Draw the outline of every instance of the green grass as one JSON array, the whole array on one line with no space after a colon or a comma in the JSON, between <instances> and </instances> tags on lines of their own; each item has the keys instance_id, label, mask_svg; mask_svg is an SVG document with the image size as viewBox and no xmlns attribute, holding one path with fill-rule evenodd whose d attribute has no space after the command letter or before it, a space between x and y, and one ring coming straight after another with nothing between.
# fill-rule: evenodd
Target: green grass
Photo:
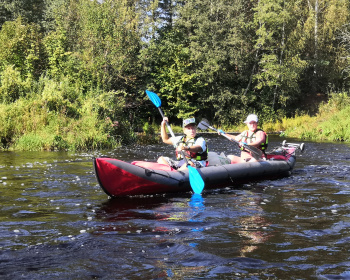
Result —
<instances>
[{"instance_id":1,"label":"green grass","mask_svg":"<svg viewBox=\"0 0 350 280\"><path fill-rule=\"evenodd\" d=\"M343 141L350 142L350 127L349 123L350 117L350 98L347 93L333 93L328 102L320 105L318 114L314 116L302 115L291 118L287 118L285 117L275 122L267 122L263 123L262 128L268 133L277 133L283 136L294 138L305 139L315 141ZM243 123L238 125L225 125L222 127L216 127L229 132L237 133L247 129ZM172 126L174 133L182 133L182 127L178 126ZM207 132L214 132L208 129Z\"/></svg>"},{"instance_id":2,"label":"green grass","mask_svg":"<svg viewBox=\"0 0 350 280\"><path fill-rule=\"evenodd\" d=\"M97 104L96 99L92 97L86 99L82 107L79 102L70 104L71 109L67 111L67 106L62 106L61 108L53 110L45 99L40 99L40 95L30 99L20 98L15 103L7 104L0 104L0 145L0 149L9 150L24 150L29 151L52 150L86 150L112 148L118 147L124 138L131 138L130 125L125 121L114 122L109 118L101 117L101 106Z\"/></svg>"},{"instance_id":3,"label":"green grass","mask_svg":"<svg viewBox=\"0 0 350 280\"><path fill-rule=\"evenodd\" d=\"M339 93L337 94L333 93L327 103L322 104L319 108L319 113L315 116L304 115L291 118L284 118L280 121L275 123L267 123L262 126L267 132L280 132L285 136L295 138L312 140L317 141L343 141L350 142L350 128L349 124L350 114L350 98L347 93Z\"/></svg>"},{"instance_id":4,"label":"green grass","mask_svg":"<svg viewBox=\"0 0 350 280\"><path fill-rule=\"evenodd\" d=\"M161 142L159 135L160 124L149 124L145 122L143 126L143 132L136 134L129 122L123 115L122 110L123 105L122 101L116 103L114 99L119 97L114 93L103 93L96 95L86 96L83 101L78 100L70 103L50 103L39 94L33 94L31 98L19 98L16 102L8 104L0 104L0 149L33 151L48 150L85 150L114 148L124 144L137 143L141 145L157 143ZM318 114L314 116L303 115L292 118L283 118L275 122L264 122L261 127L268 133L279 133L284 136L315 141L350 141L350 128L349 124L350 114L350 98L347 93L333 93L327 103L321 104ZM235 126L231 124L220 128L230 132L239 132L247 129L243 123ZM182 133L184 129L180 126L172 126L173 133Z\"/></svg>"}]
</instances>

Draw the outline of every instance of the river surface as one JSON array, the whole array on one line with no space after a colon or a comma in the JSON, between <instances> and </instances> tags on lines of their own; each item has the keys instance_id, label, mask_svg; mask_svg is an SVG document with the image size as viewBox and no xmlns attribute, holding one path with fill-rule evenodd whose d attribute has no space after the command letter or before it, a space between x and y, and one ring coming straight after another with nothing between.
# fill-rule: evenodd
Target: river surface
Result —
<instances>
[{"instance_id":1,"label":"river surface","mask_svg":"<svg viewBox=\"0 0 350 280\"><path fill-rule=\"evenodd\" d=\"M350 279L350 145L341 143L323 143L305 142L305 152L297 155L297 162L292 176L276 180L233 186L229 188L213 190L197 195L189 193L116 199L109 199L99 186L93 172L92 157L107 156L129 161L136 160L154 160L161 155L172 156L172 146L160 145L122 147L115 150L83 153L41 152L0 152L0 279L231 279ZM211 151L223 152L227 154L238 153L238 149L225 138L209 133L207 137ZM270 135L270 150L285 139ZM288 142L301 143L301 140L287 139Z\"/></svg>"}]
</instances>

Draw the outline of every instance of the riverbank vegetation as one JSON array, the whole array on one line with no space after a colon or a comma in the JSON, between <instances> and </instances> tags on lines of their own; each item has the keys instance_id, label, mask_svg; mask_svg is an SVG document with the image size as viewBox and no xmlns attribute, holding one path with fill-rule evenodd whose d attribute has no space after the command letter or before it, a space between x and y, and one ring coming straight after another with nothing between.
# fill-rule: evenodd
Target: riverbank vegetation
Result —
<instances>
[{"instance_id":1,"label":"riverbank vegetation","mask_svg":"<svg viewBox=\"0 0 350 280\"><path fill-rule=\"evenodd\" d=\"M320 104L318 112L313 116L305 114L300 116L296 116L292 118L283 118L279 121L272 123L265 123L263 127L268 131L273 132L280 132L281 136L288 136L288 137L305 139L317 141L350 141L350 127L349 123L350 111L350 96L346 93L338 93L336 94L332 94L328 102Z\"/></svg>"},{"instance_id":2,"label":"riverbank vegetation","mask_svg":"<svg viewBox=\"0 0 350 280\"><path fill-rule=\"evenodd\" d=\"M263 128L272 132L280 132L287 136L318 140L350 141L349 127L346 121L349 117L350 21L350 3L344 0L288 1L270 0L246 1L210 0L171 1L109 0L102 1L80 0L3 0L0 6L0 149L31 150L79 150L113 148L121 144L158 142L160 114L144 93L145 88L156 92L162 101L162 108L172 124L180 126L182 117L194 116L198 119L207 118L214 126L239 130L246 115L253 112L259 115Z\"/></svg>"},{"instance_id":3,"label":"riverbank vegetation","mask_svg":"<svg viewBox=\"0 0 350 280\"><path fill-rule=\"evenodd\" d=\"M284 117L275 121L266 120L259 124L267 133L279 134L280 136L287 137L318 141L350 141L350 127L349 123L350 113L350 96L346 93L332 93L328 101L320 104L317 113L312 116L308 114L296 115L290 118ZM223 129L232 133L238 133L246 129L246 125L242 123L237 125L231 125L220 127ZM178 128L177 132L181 132L181 128Z\"/></svg>"}]
</instances>

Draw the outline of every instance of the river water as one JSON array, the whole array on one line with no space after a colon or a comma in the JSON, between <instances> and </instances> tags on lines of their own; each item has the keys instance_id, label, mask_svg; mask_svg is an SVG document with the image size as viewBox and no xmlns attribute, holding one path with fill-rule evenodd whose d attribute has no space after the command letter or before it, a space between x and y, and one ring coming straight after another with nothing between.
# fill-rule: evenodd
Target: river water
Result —
<instances>
[{"instance_id":1,"label":"river water","mask_svg":"<svg viewBox=\"0 0 350 280\"><path fill-rule=\"evenodd\" d=\"M350 146L342 143L321 143L305 142L305 152L297 156L297 163L292 176L274 181L264 181L205 192L200 196L189 193L117 199L109 199L99 186L93 172L92 157L107 156L129 161L136 160L154 160L161 155L172 156L172 147L167 145L133 146L120 148L116 150L85 153L39 152L0 152L0 279L261 279L350 279ZM238 153L237 148L224 138L208 133L207 138L211 151ZM270 148L275 147L285 139L270 135ZM301 142L300 140L286 139L290 142Z\"/></svg>"}]
</instances>

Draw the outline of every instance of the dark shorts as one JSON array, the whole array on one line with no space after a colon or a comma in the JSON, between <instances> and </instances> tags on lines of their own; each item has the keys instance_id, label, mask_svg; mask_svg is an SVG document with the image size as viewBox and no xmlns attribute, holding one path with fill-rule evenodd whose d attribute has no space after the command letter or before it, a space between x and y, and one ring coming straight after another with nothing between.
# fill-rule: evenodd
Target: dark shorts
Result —
<instances>
[{"instance_id":1,"label":"dark shorts","mask_svg":"<svg viewBox=\"0 0 350 280\"><path fill-rule=\"evenodd\" d=\"M186 164L186 161L183 159L179 160L179 161L171 159L172 158L166 157L162 157L165 159L169 166L175 169L178 169L185 164ZM195 165L196 168L199 168L203 167L200 162L196 161L192 161Z\"/></svg>"}]
</instances>

